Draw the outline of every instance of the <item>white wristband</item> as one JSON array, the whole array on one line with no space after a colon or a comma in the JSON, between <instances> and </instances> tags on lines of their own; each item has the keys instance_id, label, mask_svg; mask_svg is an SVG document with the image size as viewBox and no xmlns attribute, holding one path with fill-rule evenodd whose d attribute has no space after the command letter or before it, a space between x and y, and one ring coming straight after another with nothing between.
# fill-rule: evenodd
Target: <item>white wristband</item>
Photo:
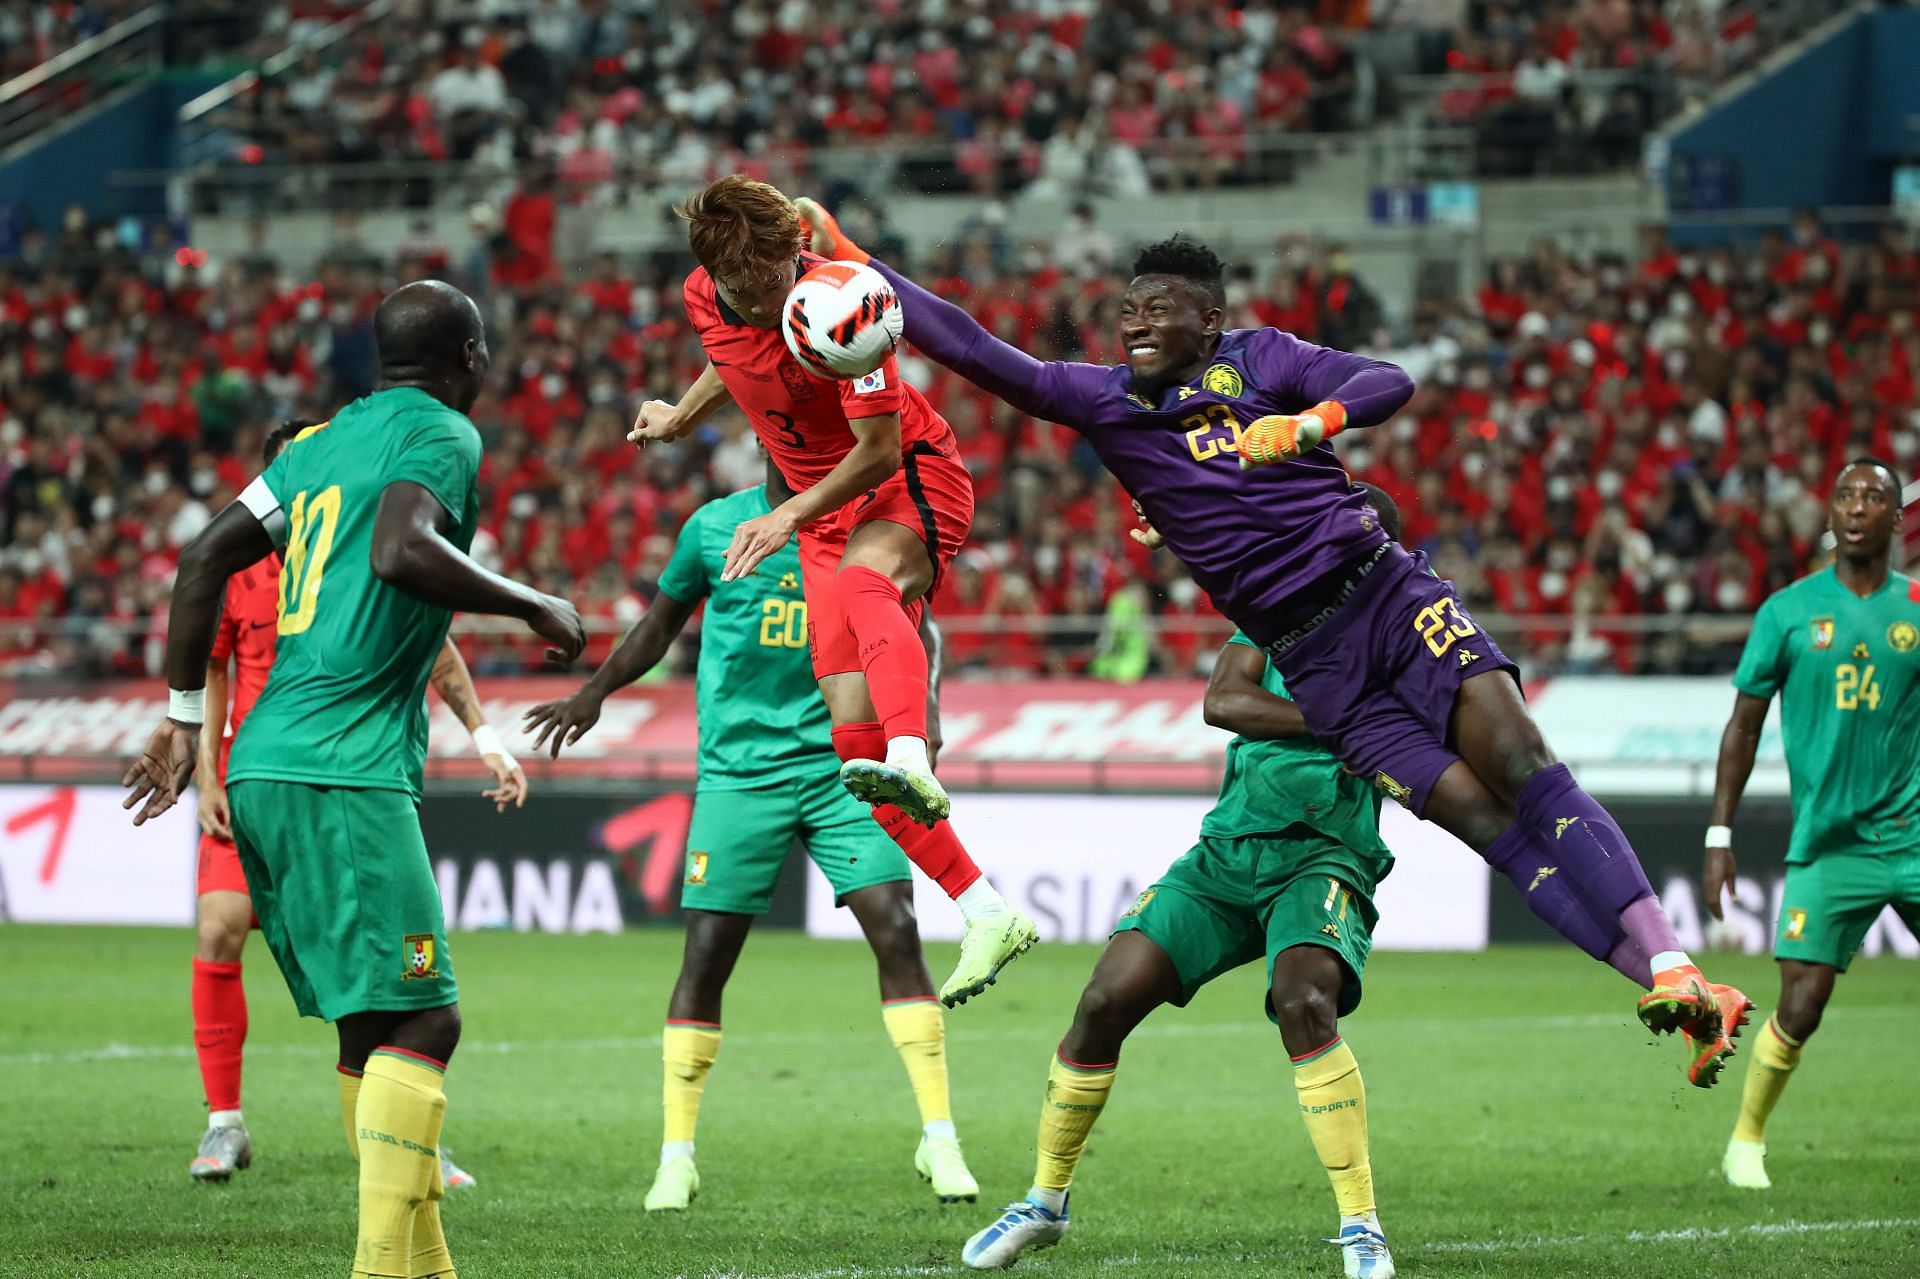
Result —
<instances>
[{"instance_id":1,"label":"white wristband","mask_svg":"<svg viewBox=\"0 0 1920 1279\"><path fill-rule=\"evenodd\" d=\"M482 756L493 755L501 756L511 768L516 761L504 744L497 731L492 725L484 723L470 733L477 752Z\"/></svg>"},{"instance_id":2,"label":"white wristband","mask_svg":"<svg viewBox=\"0 0 1920 1279\"><path fill-rule=\"evenodd\" d=\"M205 718L206 691L202 688L195 690L169 689L168 717L173 720L196 726L203 725Z\"/></svg>"},{"instance_id":3,"label":"white wristband","mask_svg":"<svg viewBox=\"0 0 1920 1279\"><path fill-rule=\"evenodd\" d=\"M1724 825L1711 825L1707 830L1705 838L1705 847L1709 849L1731 849L1731 827Z\"/></svg>"}]
</instances>

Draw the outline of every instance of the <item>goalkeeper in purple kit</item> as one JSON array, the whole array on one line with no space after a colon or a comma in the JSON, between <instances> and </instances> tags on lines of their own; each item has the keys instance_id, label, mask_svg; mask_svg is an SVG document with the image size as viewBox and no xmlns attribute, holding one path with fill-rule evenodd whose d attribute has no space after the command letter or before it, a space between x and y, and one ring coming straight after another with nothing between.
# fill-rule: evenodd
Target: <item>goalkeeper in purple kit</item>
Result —
<instances>
[{"instance_id":1,"label":"goalkeeper in purple kit","mask_svg":"<svg viewBox=\"0 0 1920 1279\"><path fill-rule=\"evenodd\" d=\"M1689 1047L1689 1079L1704 1088L1716 1081L1751 1006L1739 991L1709 983L1683 950L1624 833L1551 752L1523 703L1516 667L1460 606L1455 592L1394 542L1327 442L1340 430L1379 425L1408 402L1414 384L1396 365L1317 346L1273 328L1222 330L1222 262L1205 247L1180 235L1142 250L1120 311L1125 366L1040 361L996 339L963 311L912 283L847 240L825 209L801 200L818 252L869 263L894 285L902 301L907 341L1024 413L1080 431L1218 608L1273 660L1312 730L1352 770L1472 847L1516 886L1532 911L1592 957L1607 962L1643 988L1638 1015L1655 1032L1683 1031Z\"/></svg>"}]
</instances>

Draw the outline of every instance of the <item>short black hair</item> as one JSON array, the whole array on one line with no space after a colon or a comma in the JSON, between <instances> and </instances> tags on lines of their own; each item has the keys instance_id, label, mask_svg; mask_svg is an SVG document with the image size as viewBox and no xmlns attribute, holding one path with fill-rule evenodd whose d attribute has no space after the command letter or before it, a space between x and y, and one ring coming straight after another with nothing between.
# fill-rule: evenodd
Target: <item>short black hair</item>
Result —
<instances>
[{"instance_id":1,"label":"short black hair","mask_svg":"<svg viewBox=\"0 0 1920 1279\"><path fill-rule=\"evenodd\" d=\"M301 431L318 424L311 421L291 419L281 423L268 432L262 443L262 457L263 465L270 465L285 445L289 442Z\"/></svg>"},{"instance_id":2,"label":"short black hair","mask_svg":"<svg viewBox=\"0 0 1920 1279\"><path fill-rule=\"evenodd\" d=\"M1396 502L1384 489L1371 483L1357 482L1356 486L1366 494L1369 503L1379 516L1382 529L1393 539L1399 541L1402 533L1402 517Z\"/></svg>"},{"instance_id":3,"label":"short black hair","mask_svg":"<svg viewBox=\"0 0 1920 1279\"><path fill-rule=\"evenodd\" d=\"M1876 467L1885 471L1892 481L1896 499L1904 494L1904 484L1898 470L1890 462L1871 455L1859 455L1848 460L1835 474L1835 484L1846 470L1859 465Z\"/></svg>"},{"instance_id":4,"label":"short black hair","mask_svg":"<svg viewBox=\"0 0 1920 1279\"><path fill-rule=\"evenodd\" d=\"M1224 264L1210 249L1182 232L1164 240L1146 246L1138 254L1133 265L1133 275L1170 275L1185 279L1204 292L1216 308L1224 302Z\"/></svg>"}]
</instances>

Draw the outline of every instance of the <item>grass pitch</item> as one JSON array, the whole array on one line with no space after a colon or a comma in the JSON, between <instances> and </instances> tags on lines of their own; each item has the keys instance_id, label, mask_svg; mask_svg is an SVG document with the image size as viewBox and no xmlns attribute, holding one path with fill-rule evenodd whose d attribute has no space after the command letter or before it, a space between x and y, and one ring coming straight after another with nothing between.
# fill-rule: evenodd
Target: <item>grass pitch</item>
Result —
<instances>
[{"instance_id":1,"label":"grass pitch","mask_svg":"<svg viewBox=\"0 0 1920 1279\"><path fill-rule=\"evenodd\" d=\"M704 1190L689 1215L651 1218L640 1209L659 1141L658 1030L679 953L676 933L581 938L480 933L454 939L468 1030L449 1075L447 1143L480 1184L447 1200L446 1231L464 1279L960 1275L960 1243L1029 1184L1034 1126L1047 1063L1096 951L1045 945L1010 969L993 993L948 1017L957 1122L984 1196L978 1205L941 1208L911 1171L917 1120L902 1069L881 1028L870 960L862 947L767 933L751 941L728 996L725 1040L706 1094L699 1144ZM1403 1276L1891 1276L1920 1274L1920 970L1911 961L1861 960L1846 978L1773 1123L1770 1194L1736 1193L1716 1178L1746 1059L1710 1094L1685 1086L1678 1047L1639 1030L1626 984L1570 950L1517 948L1476 955L1376 955L1364 1008L1344 1026L1365 1073L1381 1211ZM193 1185L185 1171L204 1123L187 1004L191 936L182 931L0 927L0 1273L9 1276L345 1276L351 1257L355 1185L338 1118L330 1030L298 1019L258 938L246 956L252 1015L244 1089L256 1163L227 1187ZM1257 967L1216 982L1188 1010L1163 1010L1136 1034L1079 1174L1067 1243L1019 1264L1026 1276L1339 1276L1331 1197L1299 1121L1280 1040L1261 1015ZM1716 957L1710 971L1771 1006L1776 981L1769 961ZM955 953L941 945L929 955L937 980Z\"/></svg>"}]
</instances>

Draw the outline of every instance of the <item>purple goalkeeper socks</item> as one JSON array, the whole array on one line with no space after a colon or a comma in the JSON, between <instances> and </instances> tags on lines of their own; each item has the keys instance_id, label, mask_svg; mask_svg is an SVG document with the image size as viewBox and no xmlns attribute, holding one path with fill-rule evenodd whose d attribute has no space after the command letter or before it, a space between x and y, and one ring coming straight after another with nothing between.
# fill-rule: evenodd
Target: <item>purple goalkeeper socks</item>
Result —
<instances>
[{"instance_id":1,"label":"purple goalkeeper socks","mask_svg":"<svg viewBox=\"0 0 1920 1279\"><path fill-rule=\"evenodd\" d=\"M1531 831L1543 854L1570 883L1595 916L1616 920L1632 904L1653 894L1651 886L1630 843L1608 812L1580 788L1564 764L1556 764L1535 775L1519 793L1517 825Z\"/></svg>"},{"instance_id":2,"label":"purple goalkeeper socks","mask_svg":"<svg viewBox=\"0 0 1920 1279\"><path fill-rule=\"evenodd\" d=\"M1556 859L1546 855L1533 831L1518 822L1500 835L1482 856L1514 884L1530 911L1590 956L1605 962L1623 942L1617 915L1596 914L1582 898Z\"/></svg>"}]
</instances>

